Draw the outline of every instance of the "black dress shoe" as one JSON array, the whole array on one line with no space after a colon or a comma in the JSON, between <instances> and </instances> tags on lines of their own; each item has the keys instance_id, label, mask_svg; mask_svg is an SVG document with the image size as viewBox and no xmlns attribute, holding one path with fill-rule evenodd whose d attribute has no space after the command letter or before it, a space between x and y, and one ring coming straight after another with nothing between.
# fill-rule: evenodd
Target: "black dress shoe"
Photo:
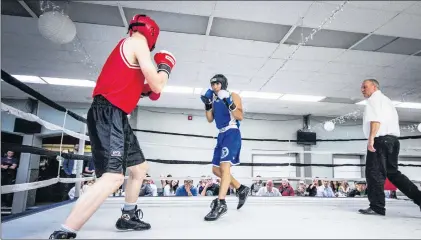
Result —
<instances>
[{"instance_id":1,"label":"black dress shoe","mask_svg":"<svg viewBox=\"0 0 421 240\"><path fill-rule=\"evenodd\" d=\"M359 212L366 215L378 215L385 216L385 213L380 213L376 212L370 208L366 208L368 209L360 209Z\"/></svg>"}]
</instances>

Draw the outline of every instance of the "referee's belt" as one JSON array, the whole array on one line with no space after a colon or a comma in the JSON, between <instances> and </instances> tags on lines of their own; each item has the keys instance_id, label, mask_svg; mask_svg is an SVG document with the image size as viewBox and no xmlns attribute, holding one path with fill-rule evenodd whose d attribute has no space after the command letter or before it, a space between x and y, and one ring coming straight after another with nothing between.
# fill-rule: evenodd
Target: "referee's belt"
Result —
<instances>
[{"instance_id":1,"label":"referee's belt","mask_svg":"<svg viewBox=\"0 0 421 240\"><path fill-rule=\"evenodd\" d=\"M237 125L229 125L229 126L221 128L219 130L220 133L226 132L227 130L235 128L236 129L238 129Z\"/></svg>"}]
</instances>

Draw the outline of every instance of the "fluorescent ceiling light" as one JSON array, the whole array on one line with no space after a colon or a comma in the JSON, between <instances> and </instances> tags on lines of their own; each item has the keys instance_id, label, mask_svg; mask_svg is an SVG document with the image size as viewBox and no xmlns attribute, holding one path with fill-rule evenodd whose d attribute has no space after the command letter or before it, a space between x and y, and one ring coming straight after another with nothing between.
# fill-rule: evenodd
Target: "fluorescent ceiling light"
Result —
<instances>
[{"instance_id":1,"label":"fluorescent ceiling light","mask_svg":"<svg viewBox=\"0 0 421 240\"><path fill-rule=\"evenodd\" d=\"M318 102L327 97L323 96L319 96L303 95L285 94L280 99L280 100L289 101L309 102Z\"/></svg>"},{"instance_id":2,"label":"fluorescent ceiling light","mask_svg":"<svg viewBox=\"0 0 421 240\"><path fill-rule=\"evenodd\" d=\"M269 99L277 99L282 96L282 94L276 93L261 92L249 91L241 91L240 94L241 97L248 98L252 98Z\"/></svg>"},{"instance_id":3,"label":"fluorescent ceiling light","mask_svg":"<svg viewBox=\"0 0 421 240\"><path fill-rule=\"evenodd\" d=\"M37 76L21 75L11 75L20 81L23 82L27 83L31 83L46 84L46 82L41 79L41 78Z\"/></svg>"},{"instance_id":4,"label":"fluorescent ceiling light","mask_svg":"<svg viewBox=\"0 0 421 240\"><path fill-rule=\"evenodd\" d=\"M55 85L75 86L84 87L95 87L96 83L96 82L88 80L76 79L57 78L43 77L42 77L47 83Z\"/></svg>"},{"instance_id":5,"label":"fluorescent ceiling light","mask_svg":"<svg viewBox=\"0 0 421 240\"><path fill-rule=\"evenodd\" d=\"M163 92L176 93L183 93L192 94L194 91L195 90L191 87L187 87L173 86L165 86L163 90Z\"/></svg>"},{"instance_id":6,"label":"fluorescent ceiling light","mask_svg":"<svg viewBox=\"0 0 421 240\"><path fill-rule=\"evenodd\" d=\"M194 94L201 95L199 94L204 94L204 90L206 89L200 88L194 88Z\"/></svg>"},{"instance_id":7,"label":"fluorescent ceiling light","mask_svg":"<svg viewBox=\"0 0 421 240\"><path fill-rule=\"evenodd\" d=\"M421 109L421 103L407 102L400 102L400 104L396 105L396 107L403 108L417 109Z\"/></svg>"}]
</instances>

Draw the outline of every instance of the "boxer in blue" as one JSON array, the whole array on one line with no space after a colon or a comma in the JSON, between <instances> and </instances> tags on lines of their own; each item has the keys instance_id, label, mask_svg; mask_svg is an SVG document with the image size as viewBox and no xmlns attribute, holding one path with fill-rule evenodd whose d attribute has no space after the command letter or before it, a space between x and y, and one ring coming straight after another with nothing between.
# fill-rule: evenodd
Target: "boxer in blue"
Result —
<instances>
[{"instance_id":1,"label":"boxer in blue","mask_svg":"<svg viewBox=\"0 0 421 240\"><path fill-rule=\"evenodd\" d=\"M212 170L215 175L221 178L221 182L218 197L211 202L211 210L205 217L205 221L214 221L227 212L227 207L225 198L230 185L234 187L239 200L237 207L238 210L243 206L248 196L250 188L239 183L231 174L230 170L231 166L240 164L241 139L240 126L240 122L243 118L242 104L240 96L236 93L232 93L227 90L228 84L227 78L221 74L216 74L210 81L211 87L205 94L200 97L205 105L206 117L209 123L215 122L219 132L212 162L213 165Z\"/></svg>"}]
</instances>

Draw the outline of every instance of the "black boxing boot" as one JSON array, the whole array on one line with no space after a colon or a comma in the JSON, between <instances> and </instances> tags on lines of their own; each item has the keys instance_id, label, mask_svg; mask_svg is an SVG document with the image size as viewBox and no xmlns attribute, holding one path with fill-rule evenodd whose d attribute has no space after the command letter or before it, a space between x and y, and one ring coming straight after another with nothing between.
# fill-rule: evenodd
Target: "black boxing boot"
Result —
<instances>
[{"instance_id":1,"label":"black boxing boot","mask_svg":"<svg viewBox=\"0 0 421 240\"><path fill-rule=\"evenodd\" d=\"M213 200L211 204L211 211L204 217L205 221L214 221L216 220L227 212L227 206L225 200L220 200L217 198Z\"/></svg>"},{"instance_id":2,"label":"black boxing boot","mask_svg":"<svg viewBox=\"0 0 421 240\"><path fill-rule=\"evenodd\" d=\"M241 185L237 191L236 194L239 199L238 206L237 204L237 209L240 209L245 203L250 191L250 188L246 186L242 185Z\"/></svg>"},{"instance_id":3,"label":"black boxing boot","mask_svg":"<svg viewBox=\"0 0 421 240\"><path fill-rule=\"evenodd\" d=\"M147 230L151 228L151 224L139 220L143 218L143 212L135 206L134 210L125 211L123 208L121 217L117 220L116 224L116 228L120 230ZM140 216L141 213L141 218Z\"/></svg>"},{"instance_id":4,"label":"black boxing boot","mask_svg":"<svg viewBox=\"0 0 421 240\"><path fill-rule=\"evenodd\" d=\"M75 233L59 230L60 231L55 231L50 235L49 239L74 239L76 238L76 234Z\"/></svg>"}]
</instances>

